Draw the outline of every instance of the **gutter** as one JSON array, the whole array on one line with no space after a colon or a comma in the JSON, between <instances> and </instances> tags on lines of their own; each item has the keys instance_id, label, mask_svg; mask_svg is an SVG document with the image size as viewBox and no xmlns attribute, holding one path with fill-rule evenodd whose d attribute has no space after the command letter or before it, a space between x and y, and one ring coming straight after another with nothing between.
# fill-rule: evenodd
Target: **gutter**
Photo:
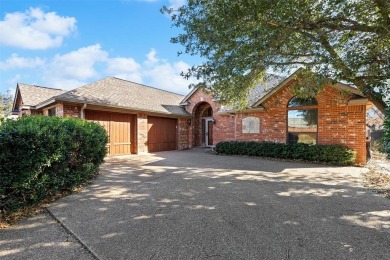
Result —
<instances>
[{"instance_id":1,"label":"gutter","mask_svg":"<svg viewBox=\"0 0 390 260\"><path fill-rule=\"evenodd\" d=\"M54 103L56 100L54 99L49 99L49 100L39 103L41 104L36 105L36 109L39 109Z\"/></svg>"}]
</instances>

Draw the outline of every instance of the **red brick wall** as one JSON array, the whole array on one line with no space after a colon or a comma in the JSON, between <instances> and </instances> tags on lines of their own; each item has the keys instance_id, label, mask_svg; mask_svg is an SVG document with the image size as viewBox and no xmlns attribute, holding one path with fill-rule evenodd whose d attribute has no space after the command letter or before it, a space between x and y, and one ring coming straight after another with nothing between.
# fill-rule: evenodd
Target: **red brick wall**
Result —
<instances>
[{"instance_id":1,"label":"red brick wall","mask_svg":"<svg viewBox=\"0 0 390 260\"><path fill-rule=\"evenodd\" d=\"M192 124L192 120L191 119L187 118L179 118L178 121L178 148L179 150L188 149L189 147L188 143L189 137L190 126L188 123L188 119L189 121L190 119Z\"/></svg>"},{"instance_id":2,"label":"red brick wall","mask_svg":"<svg viewBox=\"0 0 390 260\"><path fill-rule=\"evenodd\" d=\"M287 139L287 105L290 99L294 96L291 91L292 84L290 84L280 90L272 96L263 104L265 111L263 112L240 113L228 115L220 115L216 112L220 109L220 105L212 100L212 97L206 94L200 89L195 92L189 99L190 104L185 108L192 114L194 119L199 104L206 102L210 104L213 109L213 116L216 120L214 127L214 144L221 141L230 140L242 140L265 141L285 143ZM342 95L338 89L328 86L317 96L318 106L318 144L337 144L346 145L357 152L356 162L362 164L366 162L365 130L366 110L365 106L348 106L348 96ZM248 133L242 133L242 119L249 116L259 117L260 121L260 131L258 134ZM188 144L195 144L194 139L198 138L199 126L195 121L189 131L188 140Z\"/></svg>"},{"instance_id":3,"label":"red brick wall","mask_svg":"<svg viewBox=\"0 0 390 260\"><path fill-rule=\"evenodd\" d=\"M340 144L345 145L357 151L357 157L356 159L357 163L365 164L366 160L366 107L362 105L354 106L348 106L347 102L349 97L344 97L338 93L337 89L330 87L326 87L323 92L319 94L317 99L319 104L318 133L318 138L319 144Z\"/></svg>"},{"instance_id":4,"label":"red brick wall","mask_svg":"<svg viewBox=\"0 0 390 260\"><path fill-rule=\"evenodd\" d=\"M28 109L26 110L22 110L19 114L19 116L28 115L41 115L44 113L40 110L36 110L34 109L32 110Z\"/></svg>"}]
</instances>

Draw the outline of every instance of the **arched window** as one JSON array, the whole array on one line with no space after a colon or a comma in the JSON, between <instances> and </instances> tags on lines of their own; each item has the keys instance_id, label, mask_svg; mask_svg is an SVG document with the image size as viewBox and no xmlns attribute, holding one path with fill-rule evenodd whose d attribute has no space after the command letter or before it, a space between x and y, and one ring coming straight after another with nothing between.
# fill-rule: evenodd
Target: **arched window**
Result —
<instances>
[{"instance_id":1,"label":"arched window","mask_svg":"<svg viewBox=\"0 0 390 260\"><path fill-rule=\"evenodd\" d=\"M288 104L289 109L290 107L305 106L314 106L318 105L317 100L314 98L309 98L305 99L301 98L294 96L296 97L291 98Z\"/></svg>"},{"instance_id":2,"label":"arched window","mask_svg":"<svg viewBox=\"0 0 390 260\"><path fill-rule=\"evenodd\" d=\"M203 112L202 117L208 117L212 116L212 108L210 107L208 108Z\"/></svg>"},{"instance_id":3,"label":"arched window","mask_svg":"<svg viewBox=\"0 0 390 260\"><path fill-rule=\"evenodd\" d=\"M315 144L317 143L318 123L318 104L316 99L314 98L303 99L298 97L294 97L289 101L287 110L288 118L287 128L288 138L288 143L300 143Z\"/></svg>"}]
</instances>

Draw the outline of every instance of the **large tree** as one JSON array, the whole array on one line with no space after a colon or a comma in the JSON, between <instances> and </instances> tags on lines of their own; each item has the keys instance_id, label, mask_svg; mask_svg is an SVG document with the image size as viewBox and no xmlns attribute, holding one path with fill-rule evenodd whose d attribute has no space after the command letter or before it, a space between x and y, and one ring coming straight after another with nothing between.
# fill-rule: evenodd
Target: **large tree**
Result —
<instances>
[{"instance_id":1,"label":"large tree","mask_svg":"<svg viewBox=\"0 0 390 260\"><path fill-rule=\"evenodd\" d=\"M0 93L0 118L2 118L7 117L10 113L12 109L13 99L13 98L8 91L6 94L4 94Z\"/></svg>"},{"instance_id":2,"label":"large tree","mask_svg":"<svg viewBox=\"0 0 390 260\"><path fill-rule=\"evenodd\" d=\"M163 7L162 12L170 14L174 25L183 29L183 33L171 39L172 43L178 43L184 46L184 54L199 55L206 60L203 64L194 66L187 72L183 73L185 77L196 77L223 102L236 103L245 99L249 88L259 82L268 70L289 73L299 67L307 80L301 81L297 84L296 90L302 89L301 95L313 95L329 80L346 82L354 85L360 90L383 112L388 105L383 99L390 94L390 0L384 0L224 0L188 0L185 5L176 10Z\"/></svg>"}]
</instances>

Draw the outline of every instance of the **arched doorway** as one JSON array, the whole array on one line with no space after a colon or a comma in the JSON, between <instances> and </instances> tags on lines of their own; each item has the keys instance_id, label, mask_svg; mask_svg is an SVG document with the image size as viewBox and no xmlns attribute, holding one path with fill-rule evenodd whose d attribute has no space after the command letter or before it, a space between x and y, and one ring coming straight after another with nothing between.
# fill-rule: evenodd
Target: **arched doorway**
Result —
<instances>
[{"instance_id":1,"label":"arched doorway","mask_svg":"<svg viewBox=\"0 0 390 260\"><path fill-rule=\"evenodd\" d=\"M193 126L193 147L202 146L208 147L213 145L213 124L215 123L215 119L213 117L213 110L210 104L206 102L203 102L196 105L193 114L194 123Z\"/></svg>"}]
</instances>

